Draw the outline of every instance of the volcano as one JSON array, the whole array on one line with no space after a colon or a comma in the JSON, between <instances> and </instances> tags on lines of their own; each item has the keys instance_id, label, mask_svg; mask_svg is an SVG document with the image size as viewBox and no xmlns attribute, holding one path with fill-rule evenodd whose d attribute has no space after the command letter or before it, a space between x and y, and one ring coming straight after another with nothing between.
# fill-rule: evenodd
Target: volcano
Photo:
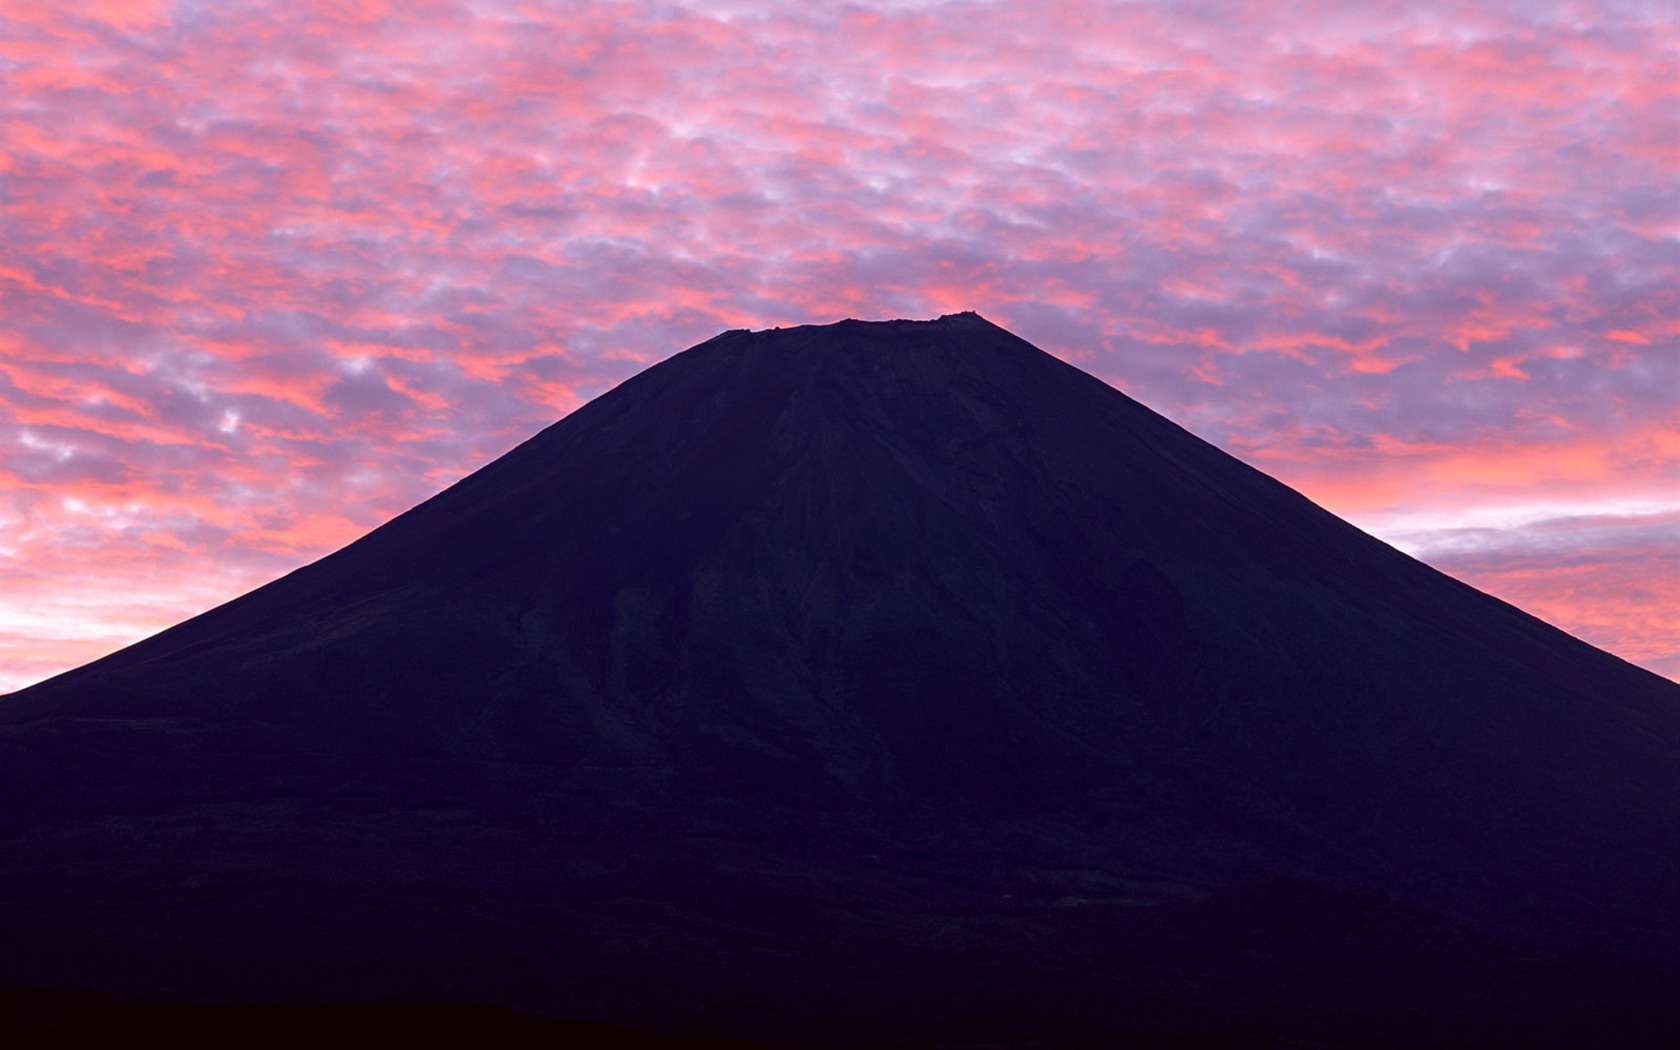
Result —
<instances>
[{"instance_id":1,"label":"volcano","mask_svg":"<svg viewBox=\"0 0 1680 1050\"><path fill-rule=\"evenodd\" d=\"M1304 1040L1315 1045L1505 1044L1669 1038L1680 1030L1663 996L1680 969L1680 689L1407 557L1072 366L970 313L936 319L726 332L646 370L420 506L319 562L115 654L0 700L0 983L190 1001L448 1000L794 1045L1121 1045L1127 1040Z\"/></svg>"}]
</instances>

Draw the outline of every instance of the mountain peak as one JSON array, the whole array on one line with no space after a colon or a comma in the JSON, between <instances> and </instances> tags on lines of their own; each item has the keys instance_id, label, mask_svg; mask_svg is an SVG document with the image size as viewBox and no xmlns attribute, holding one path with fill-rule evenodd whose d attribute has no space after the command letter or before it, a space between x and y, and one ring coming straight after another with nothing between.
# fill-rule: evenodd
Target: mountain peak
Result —
<instances>
[{"instance_id":1,"label":"mountain peak","mask_svg":"<svg viewBox=\"0 0 1680 1050\"><path fill-rule=\"evenodd\" d=\"M1679 847L1651 829L1680 827L1680 690L1402 555L1088 375L973 314L724 333L640 373L461 482L341 551L192 621L4 701L6 851L15 875L100 885L117 872L162 917L184 879L231 880L280 959L314 959L288 931L299 908L333 912L358 894L496 901L495 959L526 958L560 915L601 944L640 944L613 998L662 973L694 994L674 1015L726 993L784 1013L794 1000L752 992L819 930L927 963L892 971L932 996L947 936L992 960L969 975L1045 994L1098 943L1028 900L1106 901L1091 928L1144 952L1151 913L1256 884L1373 895L1396 922L1469 929L1511 947L1680 964ZM249 989L298 988L306 970L248 963ZM163 968L190 987L220 963L183 947ZM1025 964L1001 946L1045 929L1059 931ZM733 959L702 978L694 959Z\"/></svg>"}]
</instances>

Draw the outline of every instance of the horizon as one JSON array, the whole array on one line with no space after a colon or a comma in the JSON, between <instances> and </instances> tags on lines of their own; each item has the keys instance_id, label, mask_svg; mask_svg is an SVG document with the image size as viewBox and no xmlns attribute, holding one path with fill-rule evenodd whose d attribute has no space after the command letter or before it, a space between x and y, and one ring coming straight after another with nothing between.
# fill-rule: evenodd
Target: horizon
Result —
<instances>
[{"instance_id":1,"label":"horizon","mask_svg":"<svg viewBox=\"0 0 1680 1050\"><path fill-rule=\"evenodd\" d=\"M1680 33L1671 4L1497 2L1445 13L1394 3L1323 5L1306 15L1241 5L1055 3L1023 25L1004 3L862 5L648 4L288 6L85 1L0 15L0 217L12 252L0 268L0 689L7 693L122 648L333 551L445 487L634 373L724 330L971 311L1097 377L1387 543L1626 660L1680 681L1680 451L1675 131Z\"/></svg>"}]
</instances>

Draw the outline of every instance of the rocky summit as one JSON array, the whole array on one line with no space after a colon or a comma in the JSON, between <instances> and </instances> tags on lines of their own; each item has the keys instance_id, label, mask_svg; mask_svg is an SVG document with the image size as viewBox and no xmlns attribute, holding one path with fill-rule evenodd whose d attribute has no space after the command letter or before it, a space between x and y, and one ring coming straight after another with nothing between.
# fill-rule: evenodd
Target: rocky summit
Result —
<instances>
[{"instance_id":1,"label":"rocky summit","mask_svg":"<svg viewBox=\"0 0 1680 1050\"><path fill-rule=\"evenodd\" d=\"M423 504L328 557L134 646L0 701L0 984L181 1001L451 1000L690 1035L797 1045L1565 1045L1666 1039L1680 1031L1665 991L1680 972L1680 687L1595 649L1374 539L1089 375L970 313L936 319L727 332L649 368Z\"/></svg>"}]
</instances>

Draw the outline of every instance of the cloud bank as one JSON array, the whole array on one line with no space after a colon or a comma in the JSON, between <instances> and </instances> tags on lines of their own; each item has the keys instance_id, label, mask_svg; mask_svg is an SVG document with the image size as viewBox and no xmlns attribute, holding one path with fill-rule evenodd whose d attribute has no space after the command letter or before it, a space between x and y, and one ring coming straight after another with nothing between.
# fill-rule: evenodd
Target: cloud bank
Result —
<instances>
[{"instance_id":1,"label":"cloud bank","mask_svg":"<svg viewBox=\"0 0 1680 1050\"><path fill-rule=\"evenodd\" d=\"M206 4L195 0L23 1L0 12L0 651L0 689L17 687L174 622L351 540L651 362L726 329L975 310L1096 374L1397 545L1638 663L1680 676L1680 427L1674 416L1680 324L1680 30L1669 2L1138 2L821 4L450 0Z\"/></svg>"}]
</instances>

